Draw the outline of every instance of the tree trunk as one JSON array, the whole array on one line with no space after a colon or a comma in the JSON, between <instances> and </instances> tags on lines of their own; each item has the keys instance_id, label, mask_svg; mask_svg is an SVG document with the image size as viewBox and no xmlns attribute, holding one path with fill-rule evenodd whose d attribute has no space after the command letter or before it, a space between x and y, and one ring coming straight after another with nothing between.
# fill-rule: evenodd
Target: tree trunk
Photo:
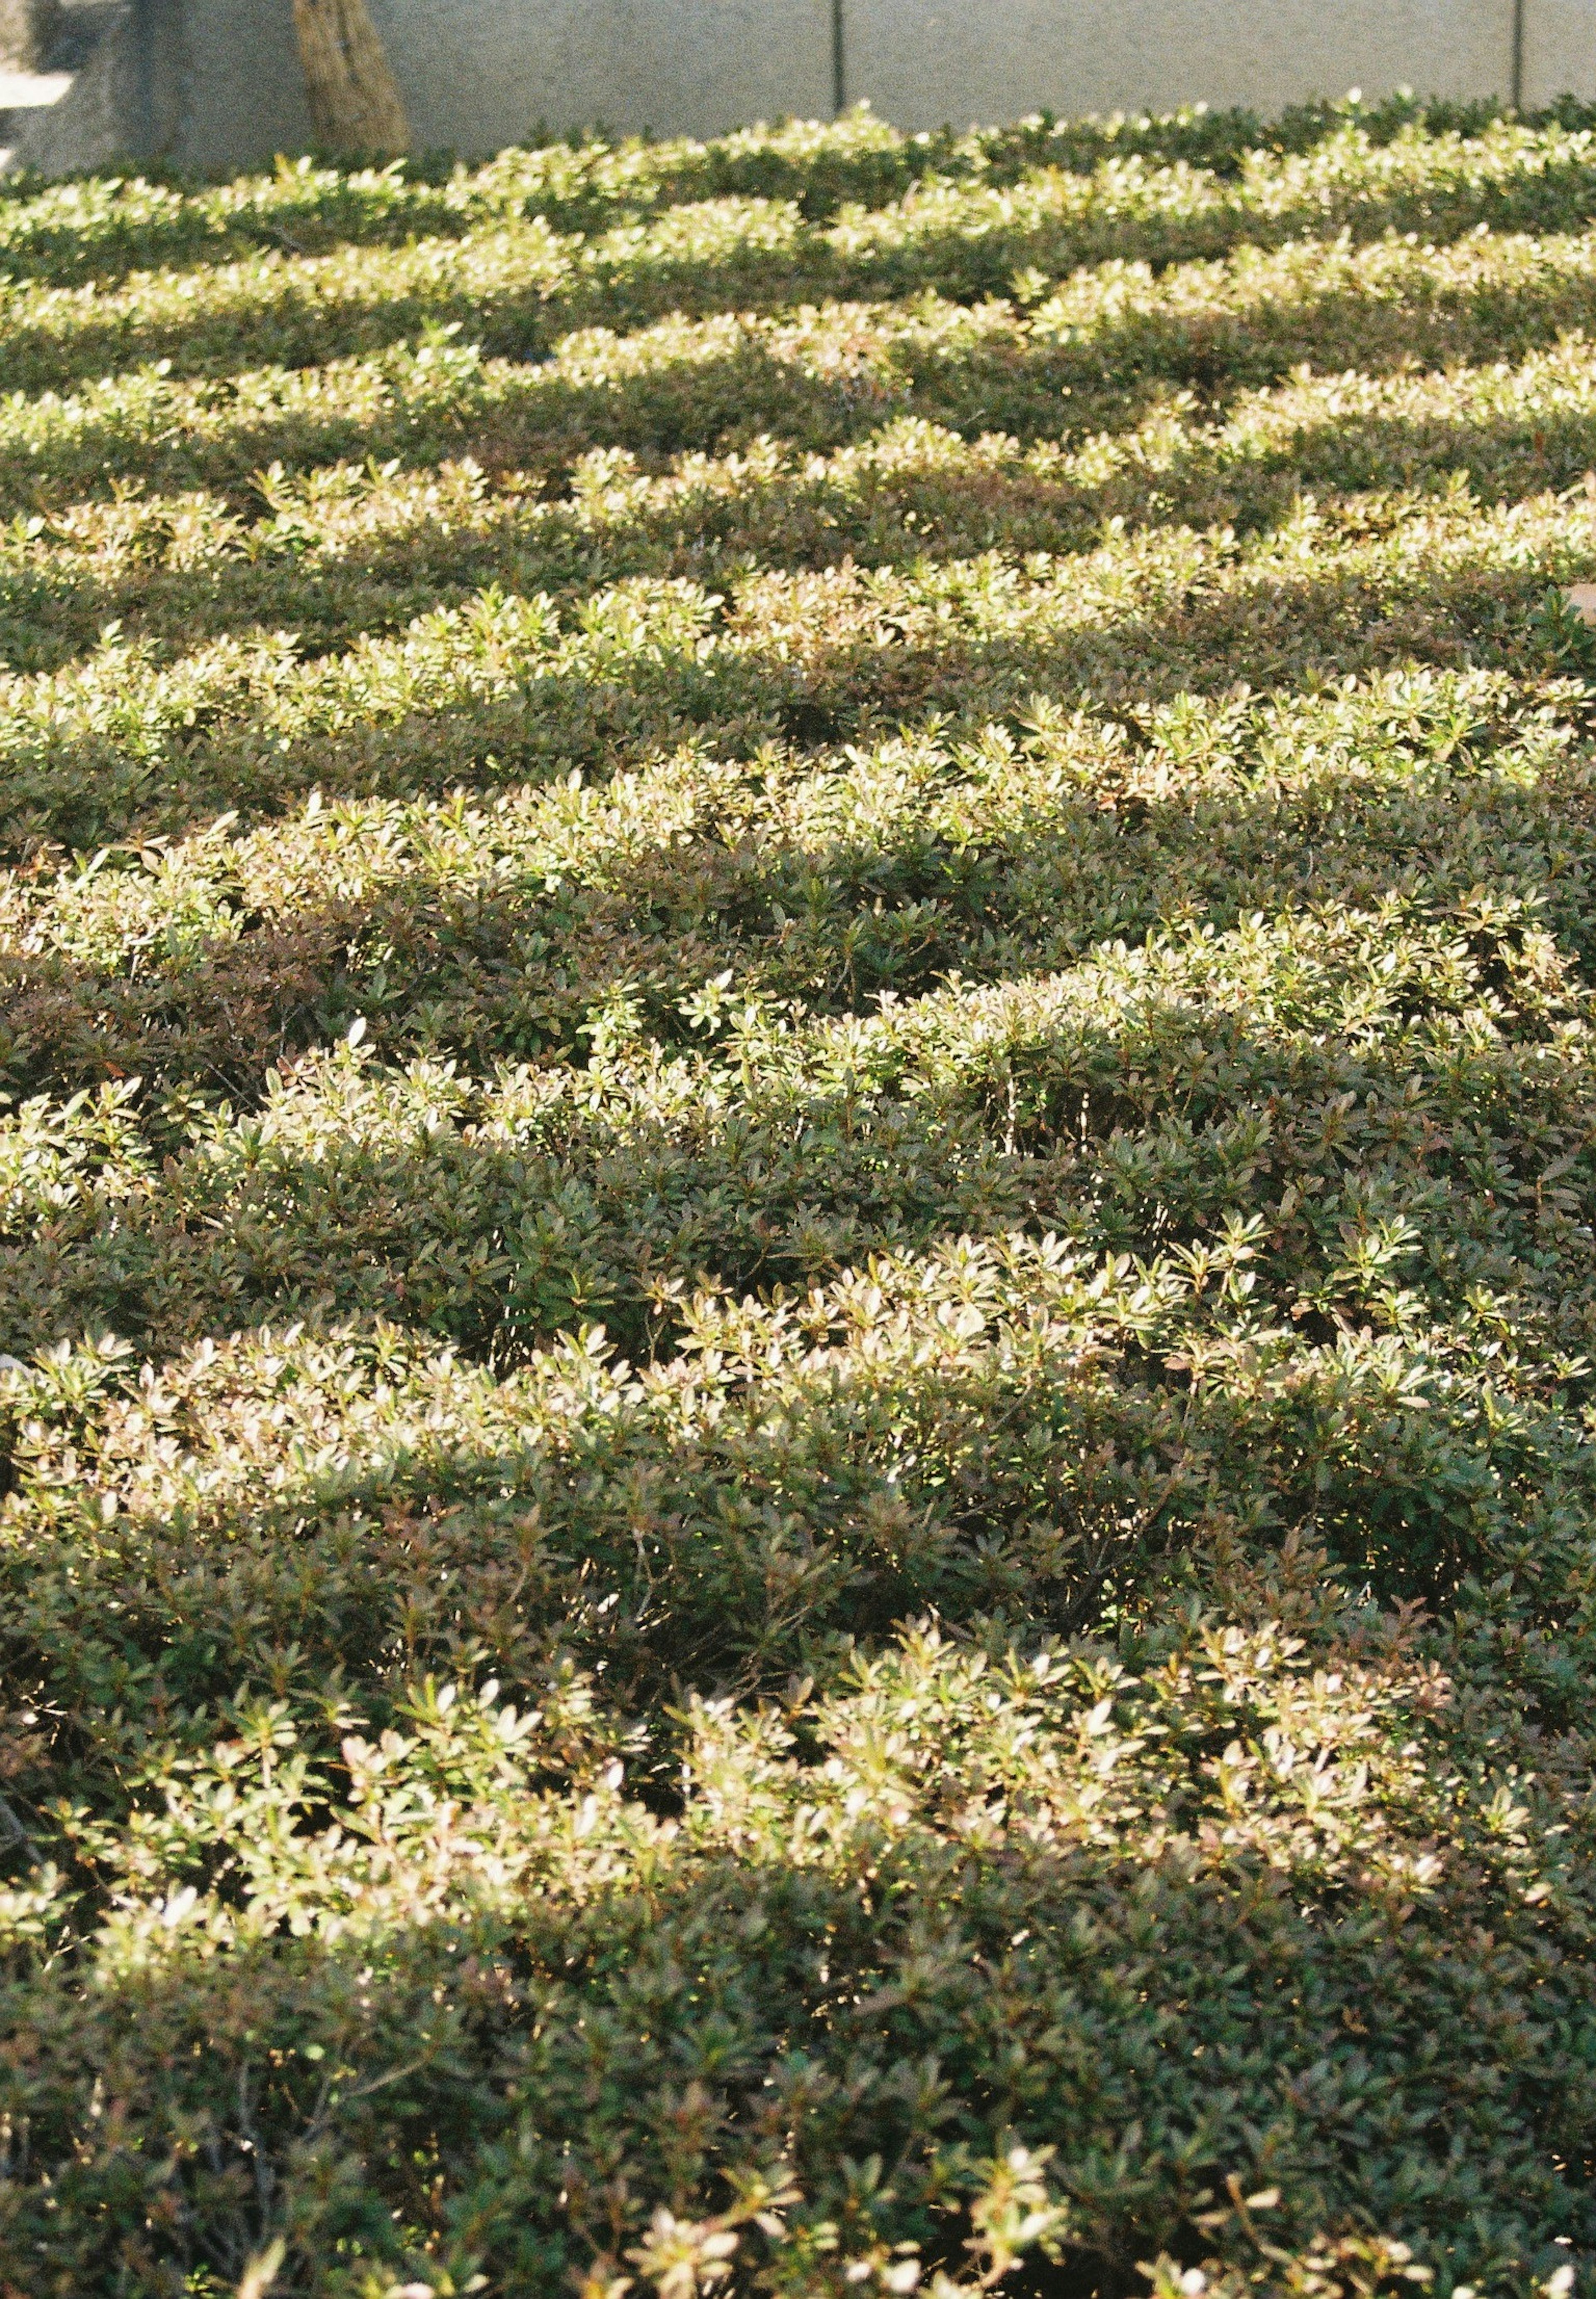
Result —
<instances>
[{"instance_id":1,"label":"tree trunk","mask_svg":"<svg viewBox=\"0 0 1596 2299\"><path fill-rule=\"evenodd\" d=\"M411 139L407 114L364 0L293 0L295 21L314 133L319 143L335 151L393 154L408 150Z\"/></svg>"}]
</instances>

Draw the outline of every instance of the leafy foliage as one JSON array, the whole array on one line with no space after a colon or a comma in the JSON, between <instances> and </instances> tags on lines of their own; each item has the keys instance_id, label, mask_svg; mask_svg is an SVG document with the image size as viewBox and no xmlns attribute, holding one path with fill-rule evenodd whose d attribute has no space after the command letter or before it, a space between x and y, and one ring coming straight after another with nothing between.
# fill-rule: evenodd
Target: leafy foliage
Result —
<instances>
[{"instance_id":1,"label":"leafy foliage","mask_svg":"<svg viewBox=\"0 0 1596 2299\"><path fill-rule=\"evenodd\" d=\"M1400 102L901 137L867 114L697 144L550 144L476 169L293 167L236 184L9 185L0 198L8 386L0 411L0 2293L62 2299L865 2294L1563 2299L1596 2252L1596 658L1561 589L1593 571L1584 470L1596 460L1596 129L1574 104L1530 120Z\"/></svg>"}]
</instances>

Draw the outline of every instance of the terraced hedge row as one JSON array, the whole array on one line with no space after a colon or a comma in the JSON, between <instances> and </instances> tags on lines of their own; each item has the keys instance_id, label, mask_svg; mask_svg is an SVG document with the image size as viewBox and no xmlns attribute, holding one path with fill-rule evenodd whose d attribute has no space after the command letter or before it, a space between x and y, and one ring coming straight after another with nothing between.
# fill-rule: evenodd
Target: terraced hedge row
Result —
<instances>
[{"instance_id":1,"label":"terraced hedge row","mask_svg":"<svg viewBox=\"0 0 1596 2299\"><path fill-rule=\"evenodd\" d=\"M1527 121L1407 103L901 137L866 115L696 145L555 145L467 170L282 169L269 180L7 186L0 200L0 2292L5 2299L517 2299L1010 2293L1018 2299L1567 2295L1596 2267L1596 644L1559 601L1596 570L1596 131L1576 105Z\"/></svg>"}]
</instances>

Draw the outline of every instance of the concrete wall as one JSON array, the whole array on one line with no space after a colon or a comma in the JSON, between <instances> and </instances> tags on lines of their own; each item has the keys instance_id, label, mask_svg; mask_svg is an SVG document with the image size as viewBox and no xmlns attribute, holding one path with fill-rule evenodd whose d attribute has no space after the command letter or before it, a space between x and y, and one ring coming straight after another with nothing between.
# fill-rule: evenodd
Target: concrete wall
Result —
<instances>
[{"instance_id":1,"label":"concrete wall","mask_svg":"<svg viewBox=\"0 0 1596 2299\"><path fill-rule=\"evenodd\" d=\"M523 139L540 120L557 133L597 120L619 129L708 135L761 118L830 112L830 0L370 0L419 141L477 154ZM190 90L183 158L201 169L303 147L310 137L292 34L291 0L187 0Z\"/></svg>"},{"instance_id":2,"label":"concrete wall","mask_svg":"<svg viewBox=\"0 0 1596 2299\"><path fill-rule=\"evenodd\" d=\"M1010 117L1043 104L1060 112L1167 109L1193 100L1273 111L1309 95L1342 95L1352 85L1371 95L1405 84L1427 92L1478 95L1511 87L1512 10L1507 0L996 0L977 7L954 0L848 0L848 88L905 127ZM1554 0L1559 21L1540 27L1534 64L1546 94L1576 81L1596 88L1596 8L1586 0ZM1533 12L1546 17L1549 0L1529 0Z\"/></svg>"},{"instance_id":3,"label":"concrete wall","mask_svg":"<svg viewBox=\"0 0 1596 2299\"><path fill-rule=\"evenodd\" d=\"M1527 104L1542 103L1568 89L1587 96L1596 95L1596 8L1592 0L1525 0L1525 97Z\"/></svg>"},{"instance_id":4,"label":"concrete wall","mask_svg":"<svg viewBox=\"0 0 1596 2299\"><path fill-rule=\"evenodd\" d=\"M1271 111L1294 100L1359 87L1370 96L1405 83L1428 94L1507 95L1511 86L1514 0L844 0L846 94L907 129L1011 117L1043 105L1060 112L1168 108L1199 100ZM599 121L614 130L710 135L760 118L828 113L833 85L832 0L370 0L420 144L477 155L526 138L539 122L556 131ZM127 0L122 35L61 111L63 129L81 115L71 158L53 164L84 166L83 135L128 108L116 87L142 90L121 132L130 154L158 151L199 171L226 171L305 148L310 137L287 0ZM1534 104L1567 88L1596 98L1596 0L1524 0L1524 100Z\"/></svg>"},{"instance_id":5,"label":"concrete wall","mask_svg":"<svg viewBox=\"0 0 1596 2299\"><path fill-rule=\"evenodd\" d=\"M1269 109L1359 85L1369 95L1405 83L1428 93L1504 94L1510 87L1513 0L844 0L847 93L907 129L1010 117L1044 104L1061 112L1169 107L1197 100ZM617 129L708 135L761 117L828 112L832 88L831 0L370 0L420 141L476 154L522 138L538 120L558 130L599 120ZM234 165L303 145L309 133L294 61L289 0L187 0L191 83L181 157L202 168ZM1525 99L1534 104L1568 87L1596 96L1596 0L1525 0Z\"/></svg>"}]
</instances>

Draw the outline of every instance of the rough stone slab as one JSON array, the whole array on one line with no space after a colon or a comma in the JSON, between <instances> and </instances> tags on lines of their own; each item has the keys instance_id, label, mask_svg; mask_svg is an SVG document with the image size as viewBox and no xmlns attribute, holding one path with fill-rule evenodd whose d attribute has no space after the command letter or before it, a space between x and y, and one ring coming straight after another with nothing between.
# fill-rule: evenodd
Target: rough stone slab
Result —
<instances>
[{"instance_id":1,"label":"rough stone slab","mask_svg":"<svg viewBox=\"0 0 1596 2299\"><path fill-rule=\"evenodd\" d=\"M0 0L0 65L25 72L37 71L45 66L59 27L60 0Z\"/></svg>"}]
</instances>

